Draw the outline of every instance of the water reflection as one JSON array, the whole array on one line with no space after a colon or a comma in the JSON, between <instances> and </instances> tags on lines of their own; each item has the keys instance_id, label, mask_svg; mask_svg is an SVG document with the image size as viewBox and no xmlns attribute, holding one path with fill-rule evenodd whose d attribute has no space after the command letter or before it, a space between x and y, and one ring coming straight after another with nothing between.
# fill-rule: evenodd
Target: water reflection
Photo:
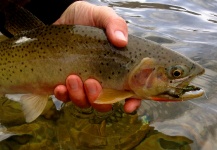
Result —
<instances>
[{"instance_id":1,"label":"water reflection","mask_svg":"<svg viewBox=\"0 0 217 150\"><path fill-rule=\"evenodd\" d=\"M0 111L1 115L1 123L7 126L7 128L0 126L0 141L3 140L0 144L0 149L39 149L47 147L50 149L105 149L109 150L118 149L132 149L134 148L138 150L149 149L183 149L187 150L190 149L190 144L194 141L184 136L172 136L159 132L152 127L148 125L150 119L143 116L139 121L138 118L138 114L125 114L122 109L124 105L118 104L113 107L113 111L108 115L102 114L100 115L93 112L95 111L85 111L80 109L69 103L60 111L57 111L54 106L50 107L47 111L34 122L27 124L25 123L22 111L20 106L17 102L2 98L0 101L1 107ZM10 114L6 115L8 111ZM6 116L11 116L10 118Z\"/></svg>"},{"instance_id":2,"label":"water reflection","mask_svg":"<svg viewBox=\"0 0 217 150\"><path fill-rule=\"evenodd\" d=\"M151 125L153 126L161 132L171 135L181 135L186 136L195 142L191 145L191 149L217 149L216 140L217 142L217 41L217 14L216 10L217 6L217 1L213 0L206 1L204 0L165 0L161 1L153 0L124 0L120 1L114 0L109 1L101 1L112 7L123 17L128 21L128 25L132 34L153 40L186 55L202 65L206 68L206 74L194 81L196 85L204 88L207 94L201 98L187 102L175 103L159 103L148 101L143 101L143 107L138 111L141 116L145 115L149 117L151 121ZM172 42L160 40L164 38Z\"/></svg>"}]
</instances>

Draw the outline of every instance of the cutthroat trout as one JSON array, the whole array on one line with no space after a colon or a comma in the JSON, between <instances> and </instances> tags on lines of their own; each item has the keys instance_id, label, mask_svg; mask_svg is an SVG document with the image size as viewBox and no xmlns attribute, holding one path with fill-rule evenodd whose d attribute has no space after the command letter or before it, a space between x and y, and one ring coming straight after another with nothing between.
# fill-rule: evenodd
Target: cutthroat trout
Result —
<instances>
[{"instance_id":1,"label":"cutthroat trout","mask_svg":"<svg viewBox=\"0 0 217 150\"><path fill-rule=\"evenodd\" d=\"M107 104L114 103L123 99L133 97L137 98L161 101L181 101L194 98L201 96L204 92L199 88L188 85L193 78L204 73L204 69L198 64L178 53L163 47L153 42L130 35L129 36L129 42L127 46L123 48L118 48L109 43L103 30L92 27L74 25L61 25L59 26L47 26L33 30L29 32L1 42L0 47L0 68L1 72L0 89L0 94L13 94L18 93L27 94L21 97L21 101L27 122L31 122L40 115L46 104L49 95L53 94L54 87L60 84L65 84L65 80L69 74L78 74L84 81L88 78L94 78L101 82L103 89L100 95L96 101L99 104Z\"/></svg>"}]
</instances>

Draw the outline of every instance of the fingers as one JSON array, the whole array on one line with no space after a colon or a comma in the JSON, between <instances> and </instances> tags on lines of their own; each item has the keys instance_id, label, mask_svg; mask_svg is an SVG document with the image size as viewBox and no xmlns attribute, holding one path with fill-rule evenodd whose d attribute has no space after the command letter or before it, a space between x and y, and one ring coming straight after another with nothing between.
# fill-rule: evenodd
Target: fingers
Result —
<instances>
[{"instance_id":1,"label":"fingers","mask_svg":"<svg viewBox=\"0 0 217 150\"><path fill-rule=\"evenodd\" d=\"M115 46L119 47L123 47L127 45L128 39L128 30L127 25L124 19L117 15L114 10L108 7L102 6L95 6L93 12L93 19L95 23L96 26L99 27L106 29L106 33L110 42L114 44Z\"/></svg>"},{"instance_id":2,"label":"fingers","mask_svg":"<svg viewBox=\"0 0 217 150\"><path fill-rule=\"evenodd\" d=\"M107 112L111 110L112 109L112 105L108 104L109 105L102 104L104 105L95 104L94 101L96 100L100 93L102 89L101 85L100 84L97 80L91 79L86 80L84 83L84 86L82 80L76 75L70 75L66 80L66 86L62 85L59 85L55 88L54 93L57 99L61 100L61 101L65 102L69 101L69 99L76 105L79 107L83 108L87 108L91 106L95 109L100 112Z\"/></svg>"},{"instance_id":3,"label":"fingers","mask_svg":"<svg viewBox=\"0 0 217 150\"><path fill-rule=\"evenodd\" d=\"M101 85L100 84L97 80L91 79L86 80L84 83L84 86L82 80L76 75L71 75L67 78L66 82L66 86L62 85L59 85L55 88L54 93L57 99L61 100L61 101L65 102L69 101L70 98L72 102L79 107L83 108L87 108L91 106L95 109L100 112L107 112L111 110L112 109L112 105L108 104L95 104L94 101L96 100L100 93L102 89ZM125 101L124 108L125 112L127 113L131 113L137 109L141 104L141 100L135 99L128 99Z\"/></svg>"},{"instance_id":4,"label":"fingers","mask_svg":"<svg viewBox=\"0 0 217 150\"><path fill-rule=\"evenodd\" d=\"M128 99L125 101L124 108L125 112L127 113L131 113L139 108L141 104L141 100L137 99Z\"/></svg>"},{"instance_id":5,"label":"fingers","mask_svg":"<svg viewBox=\"0 0 217 150\"><path fill-rule=\"evenodd\" d=\"M68 91L65 85L58 85L54 90L54 94L57 99L61 101L65 102L69 101Z\"/></svg>"},{"instance_id":6,"label":"fingers","mask_svg":"<svg viewBox=\"0 0 217 150\"><path fill-rule=\"evenodd\" d=\"M127 45L128 39L128 30L127 25L124 19L117 15L113 9L105 6L98 6L82 1L77 1L69 6L64 12L59 19L55 22L54 23L55 25L64 24L72 24L83 25L94 26L105 29L109 40L111 43L118 47L123 47Z\"/></svg>"},{"instance_id":7,"label":"fingers","mask_svg":"<svg viewBox=\"0 0 217 150\"><path fill-rule=\"evenodd\" d=\"M107 112L111 110L112 109L112 105L108 104L95 104L94 101L96 100L100 93L102 89L102 88L99 82L93 79L89 79L84 82L84 86L89 102L93 108L100 112Z\"/></svg>"},{"instance_id":8,"label":"fingers","mask_svg":"<svg viewBox=\"0 0 217 150\"><path fill-rule=\"evenodd\" d=\"M68 90L69 96L69 97L74 104L81 108L86 108L90 107L90 105L86 98L86 94L85 94L82 80L76 75L71 75L67 77L66 82L66 86Z\"/></svg>"}]
</instances>

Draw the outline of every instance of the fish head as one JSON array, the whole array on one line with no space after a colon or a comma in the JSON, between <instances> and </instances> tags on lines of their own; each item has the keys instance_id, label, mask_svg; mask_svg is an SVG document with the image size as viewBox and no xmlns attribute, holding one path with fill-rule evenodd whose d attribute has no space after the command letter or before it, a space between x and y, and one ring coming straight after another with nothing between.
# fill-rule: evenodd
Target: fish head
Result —
<instances>
[{"instance_id":1,"label":"fish head","mask_svg":"<svg viewBox=\"0 0 217 150\"><path fill-rule=\"evenodd\" d=\"M154 100L157 101L182 101L187 100L201 96L205 92L201 88L189 85L190 83L195 77L204 73L204 68L198 64L187 58L181 55L176 57L178 58L170 61L162 59L159 60L155 58L143 58L141 62L130 72L128 80L128 84L130 88L135 94L137 98Z\"/></svg>"}]
</instances>

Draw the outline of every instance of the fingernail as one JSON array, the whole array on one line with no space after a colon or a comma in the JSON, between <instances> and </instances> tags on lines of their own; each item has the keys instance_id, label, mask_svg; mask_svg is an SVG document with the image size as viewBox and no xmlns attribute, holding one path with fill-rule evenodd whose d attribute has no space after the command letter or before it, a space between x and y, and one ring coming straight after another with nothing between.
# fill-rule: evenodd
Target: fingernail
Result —
<instances>
[{"instance_id":1,"label":"fingernail","mask_svg":"<svg viewBox=\"0 0 217 150\"><path fill-rule=\"evenodd\" d=\"M95 84L89 84L91 83L87 84L86 83L86 88L88 92L88 93L94 95L92 94L96 94L97 90Z\"/></svg>"},{"instance_id":2,"label":"fingernail","mask_svg":"<svg viewBox=\"0 0 217 150\"><path fill-rule=\"evenodd\" d=\"M69 83L72 90L77 90L78 88L78 81L76 79L72 79Z\"/></svg>"},{"instance_id":3,"label":"fingernail","mask_svg":"<svg viewBox=\"0 0 217 150\"><path fill-rule=\"evenodd\" d=\"M115 34L117 38L121 40L126 41L126 37L124 36L123 32L119 31L115 31Z\"/></svg>"}]
</instances>

